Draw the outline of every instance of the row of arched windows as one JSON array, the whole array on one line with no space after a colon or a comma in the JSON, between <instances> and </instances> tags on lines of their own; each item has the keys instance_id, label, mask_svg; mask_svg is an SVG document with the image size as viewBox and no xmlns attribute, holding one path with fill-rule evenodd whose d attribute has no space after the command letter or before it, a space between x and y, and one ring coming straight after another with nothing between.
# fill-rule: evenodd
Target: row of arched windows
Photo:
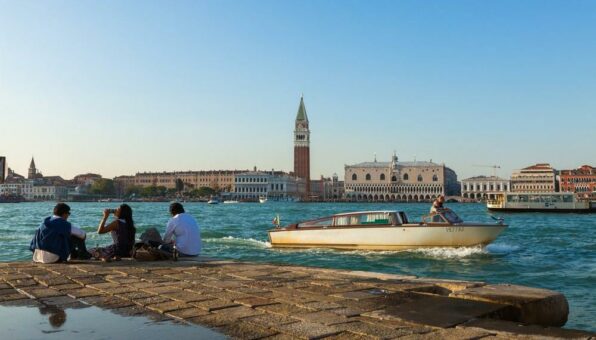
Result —
<instances>
[{"instance_id":1,"label":"row of arched windows","mask_svg":"<svg viewBox=\"0 0 596 340\"><path fill-rule=\"evenodd\" d=\"M366 174L364 179L368 181L372 179L371 175L370 174ZM407 173L403 175L403 180L405 181L409 180L409 173L408 175ZM357 174L353 174L351 179L355 182L358 178ZM423 181L423 179L422 175L418 175L417 179L418 183ZM432 181L436 182L437 180L438 182L438 177L435 173L432 178ZM385 174L381 174L379 178L383 182L386 178ZM391 180L392 182L396 182L397 181L397 177L396 176L392 176Z\"/></svg>"}]
</instances>

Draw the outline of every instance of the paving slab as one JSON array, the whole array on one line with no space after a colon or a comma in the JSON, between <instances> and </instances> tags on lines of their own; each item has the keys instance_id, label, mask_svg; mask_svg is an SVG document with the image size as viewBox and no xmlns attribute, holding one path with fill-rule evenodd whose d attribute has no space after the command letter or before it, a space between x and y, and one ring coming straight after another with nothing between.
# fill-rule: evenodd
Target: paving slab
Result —
<instances>
[{"instance_id":1,"label":"paving slab","mask_svg":"<svg viewBox=\"0 0 596 340\"><path fill-rule=\"evenodd\" d=\"M277 304L280 303L272 299L258 297L254 297L248 296L249 297L245 297L234 299L233 302L246 306L253 308L257 307L262 306Z\"/></svg>"},{"instance_id":2,"label":"paving slab","mask_svg":"<svg viewBox=\"0 0 596 340\"><path fill-rule=\"evenodd\" d=\"M196 302L190 302L191 305L201 308L208 311L212 311L233 307L239 306L239 304L226 300L215 298L214 299Z\"/></svg>"},{"instance_id":3,"label":"paving slab","mask_svg":"<svg viewBox=\"0 0 596 340\"><path fill-rule=\"evenodd\" d=\"M324 325L317 323L308 322L304 321L299 322L286 324L276 325L271 328L281 333L285 333L299 338L306 339L318 339L338 334L343 331L336 326L330 326Z\"/></svg>"},{"instance_id":4,"label":"paving slab","mask_svg":"<svg viewBox=\"0 0 596 340\"><path fill-rule=\"evenodd\" d=\"M399 339L408 340L416 340L420 339L425 340L470 340L483 339L486 337L495 334L488 331L479 329L448 328L449 329L444 329L436 330L432 332L424 334L413 334L401 337Z\"/></svg>"},{"instance_id":5,"label":"paving slab","mask_svg":"<svg viewBox=\"0 0 596 340\"><path fill-rule=\"evenodd\" d=\"M365 313L362 315L380 319L398 320L414 324L445 328L455 326L475 318L483 317L504 309L508 307L507 305L497 304L479 301L474 301L437 296L424 296L413 301L402 304L388 306L381 310Z\"/></svg>"},{"instance_id":6,"label":"paving slab","mask_svg":"<svg viewBox=\"0 0 596 340\"><path fill-rule=\"evenodd\" d=\"M305 313L313 310L286 303L278 303L280 304L269 305L256 307L257 310L261 310L266 312L275 314L288 316L293 315L300 313Z\"/></svg>"},{"instance_id":7,"label":"paving slab","mask_svg":"<svg viewBox=\"0 0 596 340\"><path fill-rule=\"evenodd\" d=\"M241 339L247 339L251 340L256 339L260 339L274 335L279 333L269 328L263 327L256 325L247 323L241 320L231 324L227 325L216 329L216 330L233 337Z\"/></svg>"},{"instance_id":8,"label":"paving slab","mask_svg":"<svg viewBox=\"0 0 596 340\"><path fill-rule=\"evenodd\" d=\"M34 299L38 299L42 298L60 296L65 294L60 291L50 288L46 287L42 288L35 288L39 286L35 286L34 288L30 287L26 287L20 288L18 289L19 293L26 295L31 298Z\"/></svg>"},{"instance_id":9,"label":"paving slab","mask_svg":"<svg viewBox=\"0 0 596 340\"><path fill-rule=\"evenodd\" d=\"M192 308L193 306L181 301L166 301L168 302L163 302L159 303L146 305L145 307L151 310L152 310L156 311L160 313L164 313L181 309L185 309Z\"/></svg>"},{"instance_id":10,"label":"paving slab","mask_svg":"<svg viewBox=\"0 0 596 340\"><path fill-rule=\"evenodd\" d=\"M486 330L501 336L506 337L523 336L534 337L566 339L596 339L596 333L592 332L554 327L544 327L536 325L527 326L519 323L501 320L487 319L476 319L456 327L459 328L465 328Z\"/></svg>"},{"instance_id":11,"label":"paving slab","mask_svg":"<svg viewBox=\"0 0 596 340\"><path fill-rule=\"evenodd\" d=\"M208 315L210 313L209 312L197 307L191 307L193 308L188 308L175 310L165 313L169 316L180 319L187 319L200 316Z\"/></svg>"},{"instance_id":12,"label":"paving slab","mask_svg":"<svg viewBox=\"0 0 596 340\"><path fill-rule=\"evenodd\" d=\"M562 326L566 323L569 311L569 306L567 300L563 294L551 290L506 284L501 284L497 285L487 285L465 289L453 293L449 296L464 299L491 302L510 305L514 307L517 312L502 316L512 321L517 321L528 324L536 324L546 326Z\"/></svg>"},{"instance_id":13,"label":"paving slab","mask_svg":"<svg viewBox=\"0 0 596 340\"><path fill-rule=\"evenodd\" d=\"M359 321L355 321L351 322L337 325L338 328L344 331L348 331L348 332L369 338L380 339L391 339L413 334L407 328L403 329L397 329Z\"/></svg>"},{"instance_id":14,"label":"paving slab","mask_svg":"<svg viewBox=\"0 0 596 340\"><path fill-rule=\"evenodd\" d=\"M263 313L258 315L249 317L243 319L244 321L249 323L253 323L262 327L272 327L279 324L285 324L299 322L299 320L288 316L275 314Z\"/></svg>"},{"instance_id":15,"label":"paving slab","mask_svg":"<svg viewBox=\"0 0 596 340\"><path fill-rule=\"evenodd\" d=\"M65 294L74 298L81 298L85 297L102 295L102 292L98 290L90 288L83 288L79 289L75 289L65 290L60 291Z\"/></svg>"},{"instance_id":16,"label":"paving slab","mask_svg":"<svg viewBox=\"0 0 596 340\"><path fill-rule=\"evenodd\" d=\"M355 321L347 317L341 316L337 314L326 311L320 311L316 312L300 313L290 316L298 320L322 324L327 325L332 325L351 322Z\"/></svg>"}]
</instances>

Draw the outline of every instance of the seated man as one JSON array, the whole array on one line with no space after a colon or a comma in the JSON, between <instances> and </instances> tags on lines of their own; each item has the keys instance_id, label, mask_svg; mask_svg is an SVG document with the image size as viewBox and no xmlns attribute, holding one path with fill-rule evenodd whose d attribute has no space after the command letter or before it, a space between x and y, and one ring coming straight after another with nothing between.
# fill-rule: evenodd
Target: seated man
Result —
<instances>
[{"instance_id":1,"label":"seated man","mask_svg":"<svg viewBox=\"0 0 596 340\"><path fill-rule=\"evenodd\" d=\"M172 217L168 222L167 225L163 240L165 244L159 248L163 250L172 251L171 244L175 243L175 246L180 256L199 256L201 249L201 239L199 227L194 217L187 213L185 213L183 206L179 203L176 202L171 204L169 210Z\"/></svg>"},{"instance_id":2,"label":"seated man","mask_svg":"<svg viewBox=\"0 0 596 340\"><path fill-rule=\"evenodd\" d=\"M86 233L82 230L74 226L67 221L70 215L70 207L64 203L59 203L54 207L53 216L47 218L40 224L30 245L30 249L33 253L33 262L46 263L65 262L70 258L75 258L88 259L90 256L86 249L85 244Z\"/></svg>"}]
</instances>

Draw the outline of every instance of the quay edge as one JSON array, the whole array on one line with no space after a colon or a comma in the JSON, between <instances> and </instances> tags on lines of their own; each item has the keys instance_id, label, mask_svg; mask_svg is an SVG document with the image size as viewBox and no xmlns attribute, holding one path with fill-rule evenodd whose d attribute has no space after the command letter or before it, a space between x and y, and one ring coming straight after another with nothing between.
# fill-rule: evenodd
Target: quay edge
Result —
<instances>
[{"instance_id":1,"label":"quay edge","mask_svg":"<svg viewBox=\"0 0 596 340\"><path fill-rule=\"evenodd\" d=\"M66 300L78 301L116 311L134 307L148 314L159 313L166 317L209 327L235 338L347 338L356 336L382 338L408 337L413 338L475 338L491 336L498 338L594 338L596 333L560 328L567 321L569 306L563 294L549 290L514 285L425 278L410 276L296 266L202 259L196 261L160 262L139 262L126 260L108 263L80 261L64 264L41 265L29 262L0 262L0 305L30 299L46 304L56 301L67 306Z\"/></svg>"}]
</instances>

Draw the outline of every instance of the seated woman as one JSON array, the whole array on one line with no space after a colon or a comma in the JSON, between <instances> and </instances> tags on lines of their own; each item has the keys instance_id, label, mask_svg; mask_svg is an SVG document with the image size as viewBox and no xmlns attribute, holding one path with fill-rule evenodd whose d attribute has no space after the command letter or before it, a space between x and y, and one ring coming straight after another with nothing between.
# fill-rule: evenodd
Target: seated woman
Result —
<instances>
[{"instance_id":1,"label":"seated woman","mask_svg":"<svg viewBox=\"0 0 596 340\"><path fill-rule=\"evenodd\" d=\"M135 237L136 231L132 215L132 209L126 204L122 204L117 210L105 209L103 212L103 216L97 229L98 234L102 234L110 232L114 243L106 247L102 247L91 249L90 251L93 257L104 261L108 261L112 259L118 259L122 257L130 257L132 248L135 242ZM106 222L111 212L113 212L116 218L106 226Z\"/></svg>"}]
</instances>

